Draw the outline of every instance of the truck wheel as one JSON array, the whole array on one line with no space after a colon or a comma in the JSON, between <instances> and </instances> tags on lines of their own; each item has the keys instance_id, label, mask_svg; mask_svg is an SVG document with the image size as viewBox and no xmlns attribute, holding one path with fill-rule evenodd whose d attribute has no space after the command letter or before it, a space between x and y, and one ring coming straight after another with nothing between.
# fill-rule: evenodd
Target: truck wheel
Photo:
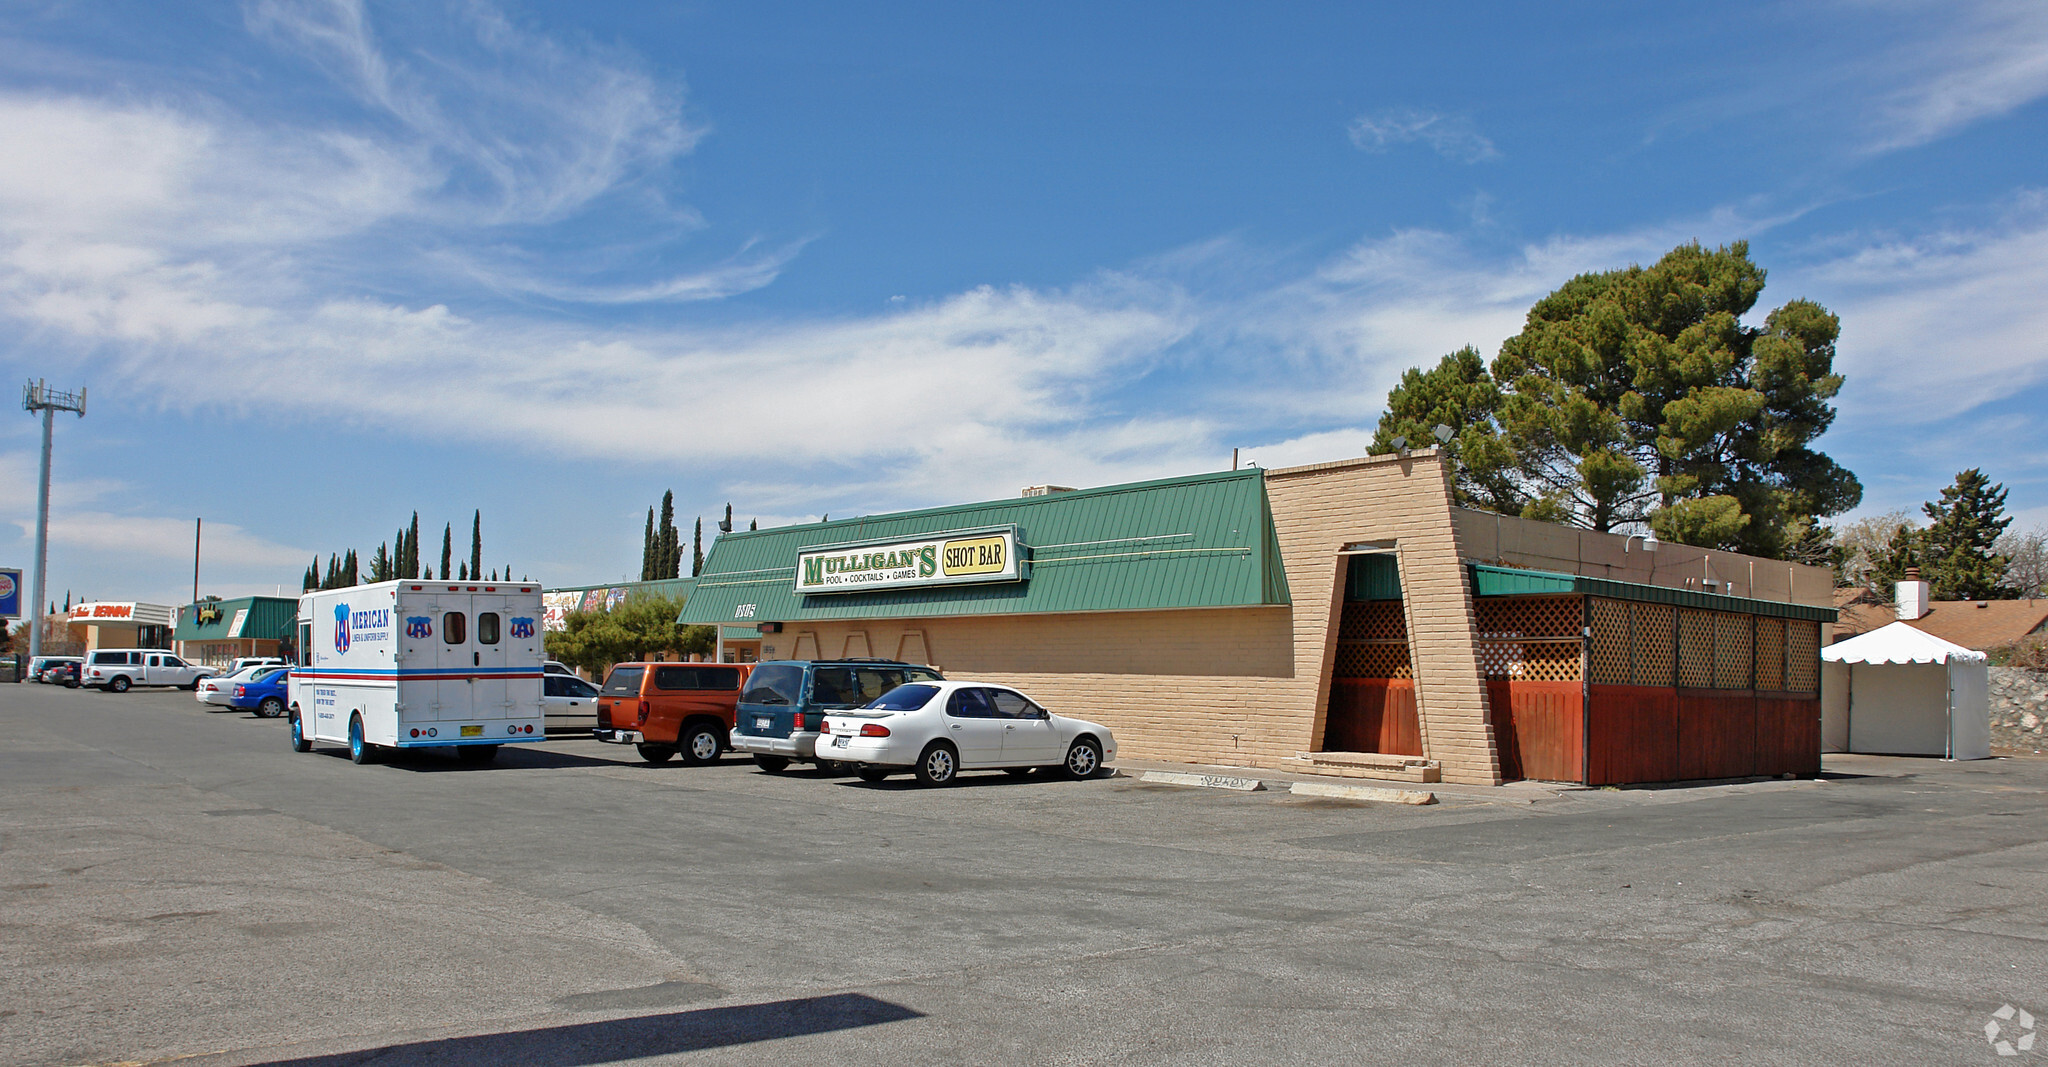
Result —
<instances>
[{"instance_id":1,"label":"truck wheel","mask_svg":"<svg viewBox=\"0 0 2048 1067\"><path fill-rule=\"evenodd\" d=\"M184 687L187 691L197 691L202 683L207 680L208 676L203 675L192 680L192 683Z\"/></svg>"},{"instance_id":2,"label":"truck wheel","mask_svg":"<svg viewBox=\"0 0 2048 1067\"><path fill-rule=\"evenodd\" d=\"M680 739L680 749L686 763L697 765L709 764L717 759L725 744L720 735L721 730L702 723L693 723L685 726Z\"/></svg>"},{"instance_id":3,"label":"truck wheel","mask_svg":"<svg viewBox=\"0 0 2048 1067\"><path fill-rule=\"evenodd\" d=\"M638 743L636 747L639 754L644 761L657 764L665 762L677 754L677 750L669 746L644 743Z\"/></svg>"},{"instance_id":4,"label":"truck wheel","mask_svg":"<svg viewBox=\"0 0 2048 1067\"><path fill-rule=\"evenodd\" d=\"M471 763L488 763L493 761L498 753L499 745L471 745L458 747L458 755L461 761Z\"/></svg>"},{"instance_id":5,"label":"truck wheel","mask_svg":"<svg viewBox=\"0 0 2048 1067\"><path fill-rule=\"evenodd\" d=\"M277 717L284 712L284 704L282 699L277 697L266 697L260 703L257 709L257 713L260 717L269 718Z\"/></svg>"},{"instance_id":6,"label":"truck wheel","mask_svg":"<svg viewBox=\"0 0 2048 1067\"><path fill-rule=\"evenodd\" d=\"M348 731L348 742L351 761L359 766L372 762L372 747L365 741L363 724L359 714L353 714L351 718Z\"/></svg>"},{"instance_id":7,"label":"truck wheel","mask_svg":"<svg viewBox=\"0 0 2048 1067\"><path fill-rule=\"evenodd\" d=\"M107 688L111 691L117 693L124 693L130 690L132 682L125 676L117 676L108 683Z\"/></svg>"},{"instance_id":8,"label":"truck wheel","mask_svg":"<svg viewBox=\"0 0 2048 1067\"><path fill-rule=\"evenodd\" d=\"M290 733L292 750L301 754L312 750L312 742L305 735L301 716L297 709L293 709L290 716Z\"/></svg>"},{"instance_id":9,"label":"truck wheel","mask_svg":"<svg viewBox=\"0 0 2048 1067\"><path fill-rule=\"evenodd\" d=\"M790 764L790 759L786 757L761 754L754 754L753 760L761 769L770 773L778 773L786 769Z\"/></svg>"}]
</instances>

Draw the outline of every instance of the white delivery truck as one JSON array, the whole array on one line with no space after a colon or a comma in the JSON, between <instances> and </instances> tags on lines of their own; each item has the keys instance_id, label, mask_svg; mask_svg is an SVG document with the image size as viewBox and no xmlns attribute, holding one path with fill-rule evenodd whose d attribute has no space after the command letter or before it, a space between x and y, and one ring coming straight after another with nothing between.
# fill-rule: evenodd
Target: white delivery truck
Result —
<instances>
[{"instance_id":1,"label":"white delivery truck","mask_svg":"<svg viewBox=\"0 0 2048 1067\"><path fill-rule=\"evenodd\" d=\"M541 592L539 584L401 580L307 593L300 599L297 620L298 665L289 672L288 695L291 743L295 751L309 752L317 740L346 744L355 763L369 762L379 749L451 747L464 759L488 762L501 744L545 741Z\"/></svg>"}]
</instances>

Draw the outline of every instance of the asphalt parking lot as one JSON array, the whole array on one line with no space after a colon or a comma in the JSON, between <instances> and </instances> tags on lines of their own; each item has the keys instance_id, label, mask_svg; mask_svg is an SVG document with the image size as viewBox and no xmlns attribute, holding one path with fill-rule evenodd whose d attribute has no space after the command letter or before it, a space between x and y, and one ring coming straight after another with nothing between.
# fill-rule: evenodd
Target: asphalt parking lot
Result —
<instances>
[{"instance_id":1,"label":"asphalt parking lot","mask_svg":"<svg viewBox=\"0 0 2048 1067\"><path fill-rule=\"evenodd\" d=\"M505 753L485 768L426 753L357 768L334 748L291 754L282 721L202 709L187 692L108 694L21 685L0 687L0 1062L253 1064L956 1063L2025 1063L2048 1043L2000 1058L1985 1031L2008 1003L2048 1022L2048 759L1943 762L1831 757L1826 780L1623 791L1538 791L1413 807L1148 785L1126 775L1081 782L973 774L947 790L758 771L749 763L644 766L627 750L569 738ZM2021 1036L2014 1012L1998 1036Z\"/></svg>"}]
</instances>

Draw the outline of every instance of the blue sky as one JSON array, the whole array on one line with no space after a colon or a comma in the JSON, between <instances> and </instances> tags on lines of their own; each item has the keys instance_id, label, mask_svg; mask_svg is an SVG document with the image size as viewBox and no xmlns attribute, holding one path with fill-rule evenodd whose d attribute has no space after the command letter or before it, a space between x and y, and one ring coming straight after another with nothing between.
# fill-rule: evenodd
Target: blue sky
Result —
<instances>
[{"instance_id":1,"label":"blue sky","mask_svg":"<svg viewBox=\"0 0 2048 1067\"><path fill-rule=\"evenodd\" d=\"M208 522L202 591L229 596L293 586L314 553L374 548L417 510L430 530L484 512L486 563L562 585L637 576L644 509L673 488L682 514L778 523L1008 495L1031 483L1090 485L1227 467L1232 447L1269 466L1360 454L1397 374L1469 342L1491 355L1534 300L1577 273L1650 261L1679 242L1747 240L1771 278L1759 311L1802 296L1842 315L1840 418L1822 444L1863 479L1866 513L1918 506L1969 465L2006 484L2022 524L2048 524L2048 137L2048 4L1982 3L1251 5L649 3L0 1L0 371L92 391L89 417L59 423L51 575L54 593L179 602L189 593L191 519ZM37 424L22 413L0 423L0 565L31 564Z\"/></svg>"}]
</instances>

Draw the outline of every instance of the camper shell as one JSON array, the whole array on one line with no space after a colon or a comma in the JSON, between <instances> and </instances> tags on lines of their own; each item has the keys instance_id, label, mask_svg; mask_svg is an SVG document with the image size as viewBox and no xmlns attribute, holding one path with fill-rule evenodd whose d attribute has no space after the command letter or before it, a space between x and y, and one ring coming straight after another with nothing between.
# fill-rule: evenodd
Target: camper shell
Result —
<instances>
[{"instance_id":1,"label":"camper shell","mask_svg":"<svg viewBox=\"0 0 2048 1067\"><path fill-rule=\"evenodd\" d=\"M300 598L297 620L299 663L291 671L288 690L293 747L306 752L316 740L346 744L356 762L366 762L377 749L456 748L466 758L489 759L501 744L545 741L540 586L536 583L441 582L405 579L308 593Z\"/></svg>"}]
</instances>

